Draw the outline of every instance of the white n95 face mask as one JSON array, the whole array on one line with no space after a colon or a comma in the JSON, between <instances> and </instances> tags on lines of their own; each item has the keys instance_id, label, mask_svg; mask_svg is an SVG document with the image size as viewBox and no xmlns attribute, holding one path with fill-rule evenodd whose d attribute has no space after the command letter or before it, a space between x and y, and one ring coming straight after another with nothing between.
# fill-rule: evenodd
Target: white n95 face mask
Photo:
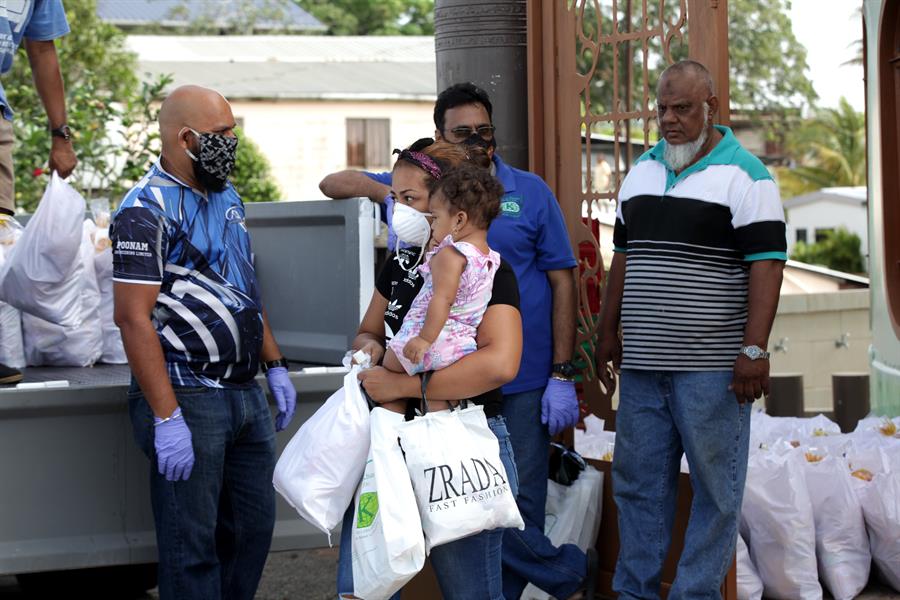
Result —
<instances>
[{"instance_id":1,"label":"white n95 face mask","mask_svg":"<svg viewBox=\"0 0 900 600\"><path fill-rule=\"evenodd\" d=\"M411 245L420 247L420 255L414 264L408 269L401 260L401 267L408 272L415 268L423 256L425 248L431 236L431 226L427 218L431 214L421 212L407 205L395 202L393 206L394 211L392 221L392 226L397 238L397 243L395 247L395 255L399 256L399 241Z\"/></svg>"}]
</instances>

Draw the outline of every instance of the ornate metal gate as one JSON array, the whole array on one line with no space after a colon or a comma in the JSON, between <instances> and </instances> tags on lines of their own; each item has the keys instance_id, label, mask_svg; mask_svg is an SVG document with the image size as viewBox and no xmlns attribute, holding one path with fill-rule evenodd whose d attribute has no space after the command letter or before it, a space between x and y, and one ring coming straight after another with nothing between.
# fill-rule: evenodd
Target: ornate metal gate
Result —
<instances>
[{"instance_id":1,"label":"ornate metal gate","mask_svg":"<svg viewBox=\"0 0 900 600\"><path fill-rule=\"evenodd\" d=\"M655 84L660 71L676 60L689 57L704 63L712 72L720 103L719 123L728 124L727 0L528 0L529 95L529 160L531 170L543 176L560 201L579 264L578 360L585 365L583 391L591 412L614 423L612 400L614 389L603 389L593 360L605 272L601 248L612 249L611 228L618 188L634 159L656 142Z\"/></svg>"}]
</instances>

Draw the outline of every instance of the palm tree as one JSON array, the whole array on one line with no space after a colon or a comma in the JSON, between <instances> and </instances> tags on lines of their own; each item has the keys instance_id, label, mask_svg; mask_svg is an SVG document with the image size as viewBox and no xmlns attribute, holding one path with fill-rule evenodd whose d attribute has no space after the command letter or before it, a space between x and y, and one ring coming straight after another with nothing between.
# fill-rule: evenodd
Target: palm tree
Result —
<instances>
[{"instance_id":1,"label":"palm tree","mask_svg":"<svg viewBox=\"0 0 900 600\"><path fill-rule=\"evenodd\" d=\"M814 117L804 122L788 135L787 151L794 159L797 166L777 169L783 197L788 197L826 187L866 185L865 115L854 110L847 100L842 97L837 108L818 109Z\"/></svg>"}]
</instances>

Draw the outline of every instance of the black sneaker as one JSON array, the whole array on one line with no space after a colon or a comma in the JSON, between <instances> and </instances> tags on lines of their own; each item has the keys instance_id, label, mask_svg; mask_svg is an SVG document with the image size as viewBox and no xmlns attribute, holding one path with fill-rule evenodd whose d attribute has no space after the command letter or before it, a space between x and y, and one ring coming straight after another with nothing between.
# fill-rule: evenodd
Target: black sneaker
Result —
<instances>
[{"instance_id":1,"label":"black sneaker","mask_svg":"<svg viewBox=\"0 0 900 600\"><path fill-rule=\"evenodd\" d=\"M0 364L0 384L11 384L19 382L23 379L23 374L19 370Z\"/></svg>"}]
</instances>

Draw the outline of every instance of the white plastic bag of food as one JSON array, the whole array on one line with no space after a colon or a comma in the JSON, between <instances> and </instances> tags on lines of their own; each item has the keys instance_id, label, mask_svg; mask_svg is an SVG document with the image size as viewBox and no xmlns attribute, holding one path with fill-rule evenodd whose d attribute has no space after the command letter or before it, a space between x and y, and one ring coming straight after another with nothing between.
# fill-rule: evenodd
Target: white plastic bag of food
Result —
<instances>
[{"instance_id":1,"label":"white plastic bag of food","mask_svg":"<svg viewBox=\"0 0 900 600\"><path fill-rule=\"evenodd\" d=\"M615 432L604 430L605 421L590 413L584 419L585 431L577 428L574 431L574 446L577 453L586 458L611 462L614 454L615 440Z\"/></svg>"},{"instance_id":2,"label":"white plastic bag of food","mask_svg":"<svg viewBox=\"0 0 900 600\"><path fill-rule=\"evenodd\" d=\"M431 412L401 424L399 430L400 444L405 454L409 476L415 491L425 537L427 553L436 546L454 541L485 530L513 527L524 529L524 523L517 507L505 468L500 459L498 440L487 424L482 406L473 406L465 409Z\"/></svg>"},{"instance_id":3,"label":"white plastic bag of food","mask_svg":"<svg viewBox=\"0 0 900 600\"><path fill-rule=\"evenodd\" d=\"M554 545L575 544L584 551L596 544L602 512L602 494L604 474L591 466L587 467L569 487L548 479L548 488L544 532ZM519 600L551 600L551 596L529 582Z\"/></svg>"},{"instance_id":4,"label":"white plastic bag of food","mask_svg":"<svg viewBox=\"0 0 900 600\"><path fill-rule=\"evenodd\" d=\"M94 254L91 235L95 227L92 221L86 219L83 223L83 238L79 254L83 266L79 272L81 317L77 326L67 327L43 320L29 314L23 314L23 329L26 363L31 366L66 366L87 367L97 362L102 354L102 332L100 318L100 294L94 270Z\"/></svg>"},{"instance_id":5,"label":"white plastic bag of food","mask_svg":"<svg viewBox=\"0 0 900 600\"><path fill-rule=\"evenodd\" d=\"M347 508L352 502L365 467L370 443L370 418L368 405L362 394L357 377L360 369L355 366L345 375L343 387L335 392L300 428L287 445L276 465L273 478L274 487L303 518L325 533L331 543L330 531L340 523Z\"/></svg>"},{"instance_id":6,"label":"white plastic bag of food","mask_svg":"<svg viewBox=\"0 0 900 600\"><path fill-rule=\"evenodd\" d=\"M815 548L815 529L813 512L803 473L802 454L795 451L779 455L772 452L760 451L750 455L741 516L741 530L748 542L751 558L764 585L765 597L783 600L822 600L822 590L818 577Z\"/></svg>"},{"instance_id":7,"label":"white plastic bag of food","mask_svg":"<svg viewBox=\"0 0 900 600\"><path fill-rule=\"evenodd\" d=\"M405 416L382 408L374 408L370 415L371 443L363 477L356 494L352 536L352 563L354 595L365 600L385 600L400 589L423 568L425 557L425 544L415 496L408 474L402 451L398 443L397 429Z\"/></svg>"},{"instance_id":8,"label":"white plastic bag of food","mask_svg":"<svg viewBox=\"0 0 900 600\"><path fill-rule=\"evenodd\" d=\"M94 265L100 296L100 313L102 337L102 355L100 361L109 364L126 364L127 360L120 332L114 321L113 268L113 260L111 242L109 236L109 226L108 213L105 213L106 219L106 226L98 225L92 236L94 252Z\"/></svg>"},{"instance_id":9,"label":"white plastic bag of food","mask_svg":"<svg viewBox=\"0 0 900 600\"><path fill-rule=\"evenodd\" d=\"M826 587L836 600L852 600L867 586L872 558L860 501L853 489L849 470L844 459L830 455L827 451L811 446L801 447L806 459L804 473L814 514L817 562L820 576Z\"/></svg>"},{"instance_id":10,"label":"white plastic bag of food","mask_svg":"<svg viewBox=\"0 0 900 600\"><path fill-rule=\"evenodd\" d=\"M4 302L0 302L0 363L19 370L25 366L24 347L21 324L21 312L14 307ZM6 215L0 215L0 272L14 245L22 235L23 228L13 217Z\"/></svg>"},{"instance_id":11,"label":"white plastic bag of food","mask_svg":"<svg viewBox=\"0 0 900 600\"><path fill-rule=\"evenodd\" d=\"M763 592L763 584L752 561L751 561L748 548L741 535L737 535L736 560L737 592L738 600L761 600Z\"/></svg>"},{"instance_id":12,"label":"white plastic bag of food","mask_svg":"<svg viewBox=\"0 0 900 600\"><path fill-rule=\"evenodd\" d=\"M64 327L77 327L84 316L82 297L84 260L79 251L82 245L85 202L82 196L54 172L38 207L0 271L0 299L25 313Z\"/></svg>"},{"instance_id":13,"label":"white plastic bag of food","mask_svg":"<svg viewBox=\"0 0 900 600\"><path fill-rule=\"evenodd\" d=\"M873 562L881 579L900 593L900 473L889 469L893 461L884 455L884 450L877 447L870 447L861 451L857 450L853 455L851 465L852 473L851 482L861 504L866 526Z\"/></svg>"}]
</instances>

